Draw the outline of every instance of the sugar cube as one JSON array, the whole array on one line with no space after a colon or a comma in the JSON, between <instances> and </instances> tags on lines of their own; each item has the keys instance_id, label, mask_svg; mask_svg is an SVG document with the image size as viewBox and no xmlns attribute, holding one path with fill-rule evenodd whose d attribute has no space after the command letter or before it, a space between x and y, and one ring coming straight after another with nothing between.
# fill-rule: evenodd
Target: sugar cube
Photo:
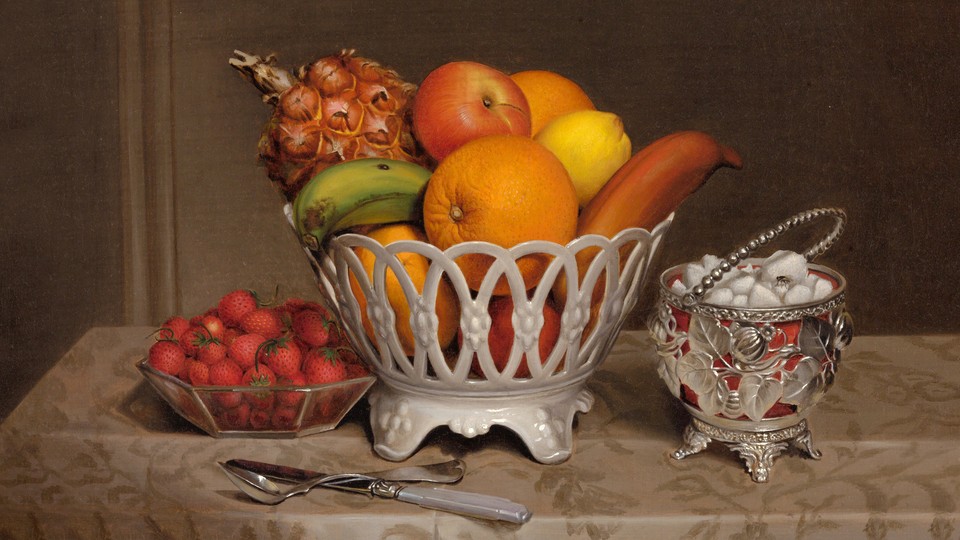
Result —
<instances>
[{"instance_id":1,"label":"sugar cube","mask_svg":"<svg viewBox=\"0 0 960 540\"><path fill-rule=\"evenodd\" d=\"M716 305L729 305L732 301L734 297L734 292L728 288L724 287L715 287L715 288L708 290L703 299L705 302Z\"/></svg>"},{"instance_id":2,"label":"sugar cube","mask_svg":"<svg viewBox=\"0 0 960 540\"><path fill-rule=\"evenodd\" d=\"M748 297L748 307L753 308L766 308L775 307L781 305L781 299L775 292L761 283L757 283L751 290Z\"/></svg>"},{"instance_id":3,"label":"sugar cube","mask_svg":"<svg viewBox=\"0 0 960 540\"><path fill-rule=\"evenodd\" d=\"M695 263L689 263L684 269L682 279L684 285L688 289L700 283L702 278L709 272L701 264Z\"/></svg>"},{"instance_id":4,"label":"sugar cube","mask_svg":"<svg viewBox=\"0 0 960 540\"><path fill-rule=\"evenodd\" d=\"M707 275L720 264L721 260L716 256L707 254L703 256L699 263L690 263L685 266L682 278L683 282L687 290L701 283L702 278Z\"/></svg>"},{"instance_id":5,"label":"sugar cube","mask_svg":"<svg viewBox=\"0 0 960 540\"><path fill-rule=\"evenodd\" d=\"M714 255L707 254L703 256L700 263L708 273L718 266L722 260L720 258Z\"/></svg>"},{"instance_id":6,"label":"sugar cube","mask_svg":"<svg viewBox=\"0 0 960 540\"><path fill-rule=\"evenodd\" d=\"M803 304L812 301L813 297L813 290L802 283L789 288L783 297L783 302L789 305Z\"/></svg>"},{"instance_id":7,"label":"sugar cube","mask_svg":"<svg viewBox=\"0 0 960 540\"><path fill-rule=\"evenodd\" d=\"M790 283L800 283L806 278L808 270L806 258L802 255L788 250L779 250L767 258L764 262L761 269L761 279L766 282L771 283L775 283L785 278Z\"/></svg>"},{"instance_id":8,"label":"sugar cube","mask_svg":"<svg viewBox=\"0 0 960 540\"><path fill-rule=\"evenodd\" d=\"M756 308L761 309L803 304L824 299L834 291L832 282L810 272L806 258L801 254L787 250L778 250L757 265L747 264L728 271L704 296L703 300L710 304L734 307ZM702 282L703 278L720 265L722 258L707 254L698 261L687 264L684 268L681 278L671 283L671 290L678 294L683 294Z\"/></svg>"},{"instance_id":9,"label":"sugar cube","mask_svg":"<svg viewBox=\"0 0 960 540\"><path fill-rule=\"evenodd\" d=\"M681 294L685 293L688 289L680 278L671 283L670 290L677 294Z\"/></svg>"},{"instance_id":10,"label":"sugar cube","mask_svg":"<svg viewBox=\"0 0 960 540\"><path fill-rule=\"evenodd\" d=\"M813 300L820 300L830 295L833 290L833 286L831 282L825 279L818 277L815 285L813 291Z\"/></svg>"},{"instance_id":11,"label":"sugar cube","mask_svg":"<svg viewBox=\"0 0 960 540\"><path fill-rule=\"evenodd\" d=\"M755 277L752 273L739 270L734 270L724 279L720 282L725 286L728 287L736 294L748 294L756 281Z\"/></svg>"}]
</instances>

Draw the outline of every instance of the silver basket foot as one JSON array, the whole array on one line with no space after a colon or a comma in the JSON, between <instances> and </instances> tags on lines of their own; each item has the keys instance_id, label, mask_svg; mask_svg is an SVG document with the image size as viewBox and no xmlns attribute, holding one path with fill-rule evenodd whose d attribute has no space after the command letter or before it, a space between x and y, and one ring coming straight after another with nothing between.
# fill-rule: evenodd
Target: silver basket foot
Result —
<instances>
[{"instance_id":1,"label":"silver basket foot","mask_svg":"<svg viewBox=\"0 0 960 540\"><path fill-rule=\"evenodd\" d=\"M747 431L715 426L693 417L690 424L684 429L682 446L670 454L672 458L679 460L702 451L714 440L724 443L728 448L738 454L754 482L763 483L768 481L773 462L783 451L792 446L813 459L819 460L823 454L813 447L812 436L808 428L806 420L800 420L797 424L780 429L761 431Z\"/></svg>"}]
</instances>

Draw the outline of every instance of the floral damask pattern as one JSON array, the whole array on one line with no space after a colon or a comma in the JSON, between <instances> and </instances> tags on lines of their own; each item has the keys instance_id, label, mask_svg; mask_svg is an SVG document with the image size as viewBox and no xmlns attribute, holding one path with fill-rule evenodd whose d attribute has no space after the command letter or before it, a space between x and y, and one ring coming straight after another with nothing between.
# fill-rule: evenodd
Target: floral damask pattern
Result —
<instances>
[{"instance_id":1,"label":"floral damask pattern","mask_svg":"<svg viewBox=\"0 0 960 540\"><path fill-rule=\"evenodd\" d=\"M735 462L709 452L681 462L668 457L687 420L686 412L658 379L656 347L645 331L624 332L589 387L597 399L591 412L578 417L574 456L560 465L544 465L531 460L516 438L501 429L471 439L440 432L408 462L424 463L456 456L465 460L468 474L455 489L500 494L528 505L534 518L523 526L474 520L353 494L319 491L270 507L243 500L214 464L219 459L242 457L331 471L383 469L392 465L372 452L365 408L357 407L337 430L297 440L213 439L180 419L144 384L134 366L151 328L96 328L87 333L0 426L0 538L574 538L597 539L672 538L712 539L743 538L957 538L960 525L960 336L860 336L843 351L843 370L810 416L824 457L819 461L780 456L776 474L768 484L754 484Z\"/></svg>"}]
</instances>

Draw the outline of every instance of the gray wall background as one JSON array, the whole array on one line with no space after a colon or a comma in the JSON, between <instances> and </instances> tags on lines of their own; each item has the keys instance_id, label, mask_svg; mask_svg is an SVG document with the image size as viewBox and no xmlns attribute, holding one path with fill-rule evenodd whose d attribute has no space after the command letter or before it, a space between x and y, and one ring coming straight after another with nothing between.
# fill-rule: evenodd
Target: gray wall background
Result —
<instances>
[{"instance_id":1,"label":"gray wall background","mask_svg":"<svg viewBox=\"0 0 960 540\"><path fill-rule=\"evenodd\" d=\"M443 62L462 58L483 62L508 72L531 68L551 69L579 81L601 108L621 115L636 148L668 132L684 129L706 130L744 155L743 171L723 170L683 205L670 232L658 269L710 253L724 253L756 232L800 210L821 206L843 206L851 218L845 237L821 260L848 276L850 309L862 334L956 333L960 328L957 315L960 124L956 98L960 84L960 3L942 2L546 2L339 1L209 2L123 0L85 5L68 2L6 5L0 119L4 191L0 204L0 418L4 417L86 329L95 325L157 324L173 313L192 314L212 304L222 294L239 286L316 297L309 268L282 222L277 199L255 160L255 144L270 111L226 63L235 48L256 54L277 53L282 65L293 67L346 47L389 65L415 83ZM641 327L645 306L639 306L628 326ZM130 238L163 239L139 248Z\"/></svg>"}]
</instances>

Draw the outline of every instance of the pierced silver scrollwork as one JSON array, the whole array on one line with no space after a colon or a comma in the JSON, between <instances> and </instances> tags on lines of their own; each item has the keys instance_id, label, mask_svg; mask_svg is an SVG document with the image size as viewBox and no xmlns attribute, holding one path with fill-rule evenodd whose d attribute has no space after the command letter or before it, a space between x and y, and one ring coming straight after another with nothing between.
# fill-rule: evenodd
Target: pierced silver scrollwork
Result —
<instances>
[{"instance_id":1,"label":"pierced silver scrollwork","mask_svg":"<svg viewBox=\"0 0 960 540\"><path fill-rule=\"evenodd\" d=\"M658 372L674 396L682 398L681 389L684 385L695 395L696 407L709 416L717 415L730 419L748 418L753 421L761 421L778 402L795 407L796 413L815 404L833 381L836 367L834 359L841 344L849 343L850 317L839 314L828 319L817 317L805 317L799 320L799 330L794 339L777 324L739 321L724 321L696 313L690 314L686 328L681 328L669 302L661 301L655 313L648 322L651 334L656 342L659 359Z\"/></svg>"}]
</instances>

